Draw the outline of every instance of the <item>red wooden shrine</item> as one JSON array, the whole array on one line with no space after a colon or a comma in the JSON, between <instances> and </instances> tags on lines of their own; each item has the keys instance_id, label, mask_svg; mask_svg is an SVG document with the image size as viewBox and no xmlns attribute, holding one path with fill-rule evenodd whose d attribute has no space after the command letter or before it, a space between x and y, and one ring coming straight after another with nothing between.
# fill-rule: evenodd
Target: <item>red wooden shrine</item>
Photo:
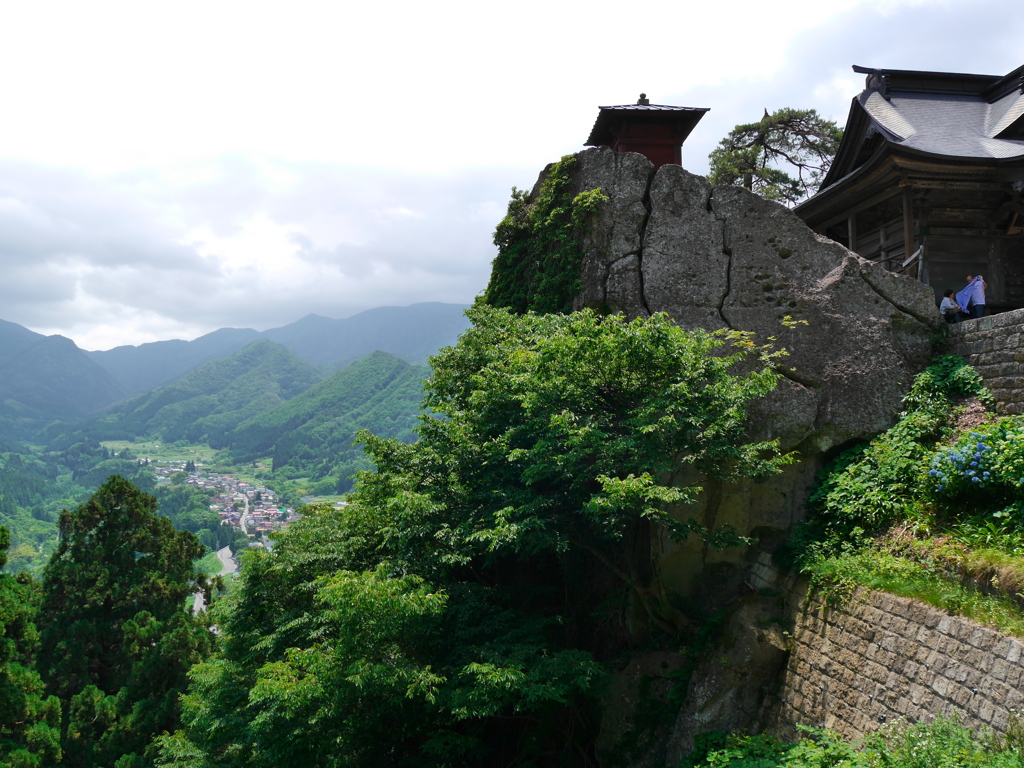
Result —
<instances>
[{"instance_id":1,"label":"red wooden shrine","mask_svg":"<svg viewBox=\"0 0 1024 768\"><path fill-rule=\"evenodd\" d=\"M657 167L667 164L681 165L681 148L685 140L708 109L650 104L646 94L642 94L636 104L599 107L600 112L585 146L608 146L618 152L636 152L644 155Z\"/></svg>"}]
</instances>

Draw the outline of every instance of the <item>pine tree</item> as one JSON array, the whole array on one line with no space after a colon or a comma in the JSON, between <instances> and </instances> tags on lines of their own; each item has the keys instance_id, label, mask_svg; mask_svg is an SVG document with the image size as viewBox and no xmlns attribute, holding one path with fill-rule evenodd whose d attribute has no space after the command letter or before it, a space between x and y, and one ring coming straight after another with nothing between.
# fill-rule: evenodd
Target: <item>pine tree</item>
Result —
<instances>
[{"instance_id":1,"label":"pine tree","mask_svg":"<svg viewBox=\"0 0 1024 768\"><path fill-rule=\"evenodd\" d=\"M39 669L48 691L63 703L62 743L66 768L109 766L133 768L151 765L149 745L154 736L178 726L178 694L185 689L187 669L209 652L212 638L207 628L185 609L186 597L201 589L209 589L204 577L194 571L192 560L202 556L204 548L191 533L175 530L168 519L157 514L157 501L120 476L113 476L87 501L73 512L63 511L59 522L60 542L44 573L42 603L39 614L40 636Z\"/></svg>"}]
</instances>

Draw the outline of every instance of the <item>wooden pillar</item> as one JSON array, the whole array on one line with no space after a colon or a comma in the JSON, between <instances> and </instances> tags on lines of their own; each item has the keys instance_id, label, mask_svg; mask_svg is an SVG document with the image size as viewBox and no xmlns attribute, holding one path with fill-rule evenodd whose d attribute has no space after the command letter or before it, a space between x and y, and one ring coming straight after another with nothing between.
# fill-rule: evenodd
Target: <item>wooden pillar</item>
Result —
<instances>
[{"instance_id":1,"label":"wooden pillar","mask_svg":"<svg viewBox=\"0 0 1024 768\"><path fill-rule=\"evenodd\" d=\"M847 219L848 235L848 249L857 253L857 239L856 216L856 212L851 212Z\"/></svg>"},{"instance_id":2,"label":"wooden pillar","mask_svg":"<svg viewBox=\"0 0 1024 768\"><path fill-rule=\"evenodd\" d=\"M914 253L915 247L913 232L913 194L911 186L908 184L903 185L903 219L904 241L904 259L908 259ZM915 265L915 275L919 275L919 265Z\"/></svg>"}]
</instances>

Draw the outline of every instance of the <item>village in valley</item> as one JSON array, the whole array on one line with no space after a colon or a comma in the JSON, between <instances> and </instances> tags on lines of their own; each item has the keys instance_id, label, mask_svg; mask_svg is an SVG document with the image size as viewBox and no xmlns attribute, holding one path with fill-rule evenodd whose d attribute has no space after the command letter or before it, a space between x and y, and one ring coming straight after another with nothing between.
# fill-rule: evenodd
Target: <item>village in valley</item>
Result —
<instances>
[{"instance_id":1,"label":"village in valley","mask_svg":"<svg viewBox=\"0 0 1024 768\"><path fill-rule=\"evenodd\" d=\"M273 490L263 485L255 485L226 474L199 469L192 461L171 463L154 467L158 484L169 484L176 473L183 472L187 474L185 483L200 490L212 493L210 509L221 517L221 525L228 525L240 529L251 541L250 546L270 546L269 534L280 530L290 523L302 517L294 509L281 504Z\"/></svg>"}]
</instances>

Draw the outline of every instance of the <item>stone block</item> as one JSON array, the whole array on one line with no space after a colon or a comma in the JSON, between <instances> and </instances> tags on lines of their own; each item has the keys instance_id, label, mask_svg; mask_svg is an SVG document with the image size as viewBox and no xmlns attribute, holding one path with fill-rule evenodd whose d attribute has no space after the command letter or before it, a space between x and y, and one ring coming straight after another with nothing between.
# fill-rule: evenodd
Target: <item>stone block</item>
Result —
<instances>
[{"instance_id":1,"label":"stone block","mask_svg":"<svg viewBox=\"0 0 1024 768\"><path fill-rule=\"evenodd\" d=\"M988 700L982 702L978 710L977 715L979 718L987 724L992 722L993 717L995 714L995 706Z\"/></svg>"},{"instance_id":2,"label":"stone block","mask_svg":"<svg viewBox=\"0 0 1024 768\"><path fill-rule=\"evenodd\" d=\"M985 627L977 627L973 632L969 640L970 644L976 648L983 650L991 650L997 643L1000 638L999 633Z\"/></svg>"},{"instance_id":3,"label":"stone block","mask_svg":"<svg viewBox=\"0 0 1024 768\"><path fill-rule=\"evenodd\" d=\"M974 697L969 688L963 687L957 687L951 690L950 699L955 702L960 709L965 710Z\"/></svg>"},{"instance_id":4,"label":"stone block","mask_svg":"<svg viewBox=\"0 0 1024 768\"><path fill-rule=\"evenodd\" d=\"M941 697L946 698L953 688L953 684L945 677L937 676L931 682L932 689Z\"/></svg>"},{"instance_id":5,"label":"stone block","mask_svg":"<svg viewBox=\"0 0 1024 768\"><path fill-rule=\"evenodd\" d=\"M993 665L990 673L995 680L1005 681L1010 670L1010 665L1003 659L997 659Z\"/></svg>"}]
</instances>

